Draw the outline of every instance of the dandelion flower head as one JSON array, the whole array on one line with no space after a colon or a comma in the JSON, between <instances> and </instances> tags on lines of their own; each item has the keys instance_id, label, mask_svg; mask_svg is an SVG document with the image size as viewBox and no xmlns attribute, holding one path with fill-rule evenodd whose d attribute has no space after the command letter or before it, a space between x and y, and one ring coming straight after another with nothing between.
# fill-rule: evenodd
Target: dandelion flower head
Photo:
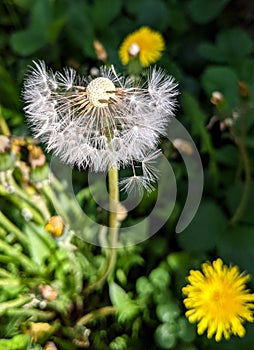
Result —
<instances>
[{"instance_id":1,"label":"dandelion flower head","mask_svg":"<svg viewBox=\"0 0 254 350\"><path fill-rule=\"evenodd\" d=\"M207 262L202 265L202 273L198 270L191 270L188 278L189 284L183 288L183 293L186 297L184 303L187 309L186 316L192 324L198 322L197 329L198 334L203 334L207 329L207 337L210 338L214 336L216 341L220 341L222 338L229 339L232 334L241 337L245 336L245 329L243 325L245 321L253 322L254 296L246 287L246 282L250 279L249 275L239 272L238 266L230 266L224 265L221 259L217 259L213 263Z\"/></svg>"},{"instance_id":2,"label":"dandelion flower head","mask_svg":"<svg viewBox=\"0 0 254 350\"><path fill-rule=\"evenodd\" d=\"M165 134L169 120L174 113L177 92L174 80L163 71L155 67L149 70L146 81L141 83L137 86L130 78L125 78L116 73L113 65L109 68L101 67L99 76L95 78L79 76L73 68L67 68L62 72L55 72L48 70L44 62L34 62L25 80L23 94L25 105L24 111L36 137L46 144L48 151L52 150L62 161L70 165L89 169L96 172L107 171L110 166L118 168L131 165L135 162L144 162L149 159L153 160L157 150L159 136ZM147 178L152 176L149 167L144 169Z\"/></svg>"},{"instance_id":3,"label":"dandelion flower head","mask_svg":"<svg viewBox=\"0 0 254 350\"><path fill-rule=\"evenodd\" d=\"M127 36L121 45L119 50L119 54L121 61L123 65L127 65L133 57L138 56L142 66L147 67L152 64L159 60L165 47L164 39L160 33L149 28L145 26L132 33Z\"/></svg>"}]
</instances>

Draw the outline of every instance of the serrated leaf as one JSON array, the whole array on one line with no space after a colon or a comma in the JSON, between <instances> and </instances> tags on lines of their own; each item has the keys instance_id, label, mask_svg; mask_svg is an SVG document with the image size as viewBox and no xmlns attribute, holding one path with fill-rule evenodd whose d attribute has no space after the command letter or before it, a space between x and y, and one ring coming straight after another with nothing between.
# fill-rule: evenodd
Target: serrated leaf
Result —
<instances>
[{"instance_id":1,"label":"serrated leaf","mask_svg":"<svg viewBox=\"0 0 254 350\"><path fill-rule=\"evenodd\" d=\"M115 283L113 281L109 286L109 293L110 299L114 307L115 306L116 307L119 321L124 322L132 320L136 317L139 312L139 307L135 301L133 301L125 291L125 290Z\"/></svg>"},{"instance_id":2,"label":"serrated leaf","mask_svg":"<svg viewBox=\"0 0 254 350\"><path fill-rule=\"evenodd\" d=\"M188 5L189 10L191 16L194 21L200 24L203 24L208 23L217 17L229 2L231 0L215 0L211 1L197 0L191 0Z\"/></svg>"},{"instance_id":3,"label":"serrated leaf","mask_svg":"<svg viewBox=\"0 0 254 350\"><path fill-rule=\"evenodd\" d=\"M51 252L51 248L54 243L52 239L52 245L47 245L48 240L49 240L47 232L42 229L44 228L37 226L39 227L33 226L37 229L36 230L31 228L28 224L24 226L24 231L26 234L30 242L30 255L33 261L39 265L40 265L44 262L45 258L49 256ZM43 239L43 236L45 236L45 239Z\"/></svg>"}]
</instances>

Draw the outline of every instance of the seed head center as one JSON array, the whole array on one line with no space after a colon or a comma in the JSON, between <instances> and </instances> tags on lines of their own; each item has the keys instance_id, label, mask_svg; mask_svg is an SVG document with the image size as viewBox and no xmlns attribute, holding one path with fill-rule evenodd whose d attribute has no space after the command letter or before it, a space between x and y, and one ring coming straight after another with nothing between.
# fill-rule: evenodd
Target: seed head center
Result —
<instances>
[{"instance_id":1,"label":"seed head center","mask_svg":"<svg viewBox=\"0 0 254 350\"><path fill-rule=\"evenodd\" d=\"M89 101L96 107L103 108L101 107L106 107L110 101L109 100L114 97L115 93L114 92L116 89L113 83L110 79L102 77L100 77L93 80L89 83L87 87L88 97Z\"/></svg>"}]
</instances>

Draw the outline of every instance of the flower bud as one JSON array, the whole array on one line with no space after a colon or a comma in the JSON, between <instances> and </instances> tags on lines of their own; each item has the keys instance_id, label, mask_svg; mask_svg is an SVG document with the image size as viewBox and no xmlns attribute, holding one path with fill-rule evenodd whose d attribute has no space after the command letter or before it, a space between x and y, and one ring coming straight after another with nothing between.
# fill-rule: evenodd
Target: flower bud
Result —
<instances>
[{"instance_id":1,"label":"flower bud","mask_svg":"<svg viewBox=\"0 0 254 350\"><path fill-rule=\"evenodd\" d=\"M63 220L61 216L52 216L49 220L45 227L45 229L55 237L59 237L63 235L65 229L65 225Z\"/></svg>"},{"instance_id":2,"label":"flower bud","mask_svg":"<svg viewBox=\"0 0 254 350\"><path fill-rule=\"evenodd\" d=\"M93 44L97 57L100 61L105 62L107 61L107 53L104 47L98 40L94 40Z\"/></svg>"}]
</instances>

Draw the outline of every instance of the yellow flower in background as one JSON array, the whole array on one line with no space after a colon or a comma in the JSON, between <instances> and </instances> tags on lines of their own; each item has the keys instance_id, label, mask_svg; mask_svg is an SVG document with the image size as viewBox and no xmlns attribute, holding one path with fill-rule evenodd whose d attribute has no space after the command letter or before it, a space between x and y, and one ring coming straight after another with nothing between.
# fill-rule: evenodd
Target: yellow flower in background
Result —
<instances>
[{"instance_id":1,"label":"yellow flower in background","mask_svg":"<svg viewBox=\"0 0 254 350\"><path fill-rule=\"evenodd\" d=\"M123 65L127 65L130 62L131 58L139 56L139 59L142 66L146 67L155 62L159 60L165 47L164 39L160 33L151 29L148 27L141 27L140 29L128 35L120 46L119 53L120 58Z\"/></svg>"},{"instance_id":2,"label":"yellow flower in background","mask_svg":"<svg viewBox=\"0 0 254 350\"><path fill-rule=\"evenodd\" d=\"M191 270L188 278L189 284L182 289L183 293L186 297L184 303L187 309L186 316L191 323L198 322L197 329L198 334L203 334L207 329L207 337L210 338L215 335L215 340L220 341L223 336L228 340L232 334L241 337L245 336L245 328L242 326L244 321L254 322L253 312L254 306L254 294L250 293L246 286L246 282L250 279L250 275L240 273L237 266L225 266L220 258L211 263L209 262L202 264L202 273L198 270Z\"/></svg>"}]
</instances>

